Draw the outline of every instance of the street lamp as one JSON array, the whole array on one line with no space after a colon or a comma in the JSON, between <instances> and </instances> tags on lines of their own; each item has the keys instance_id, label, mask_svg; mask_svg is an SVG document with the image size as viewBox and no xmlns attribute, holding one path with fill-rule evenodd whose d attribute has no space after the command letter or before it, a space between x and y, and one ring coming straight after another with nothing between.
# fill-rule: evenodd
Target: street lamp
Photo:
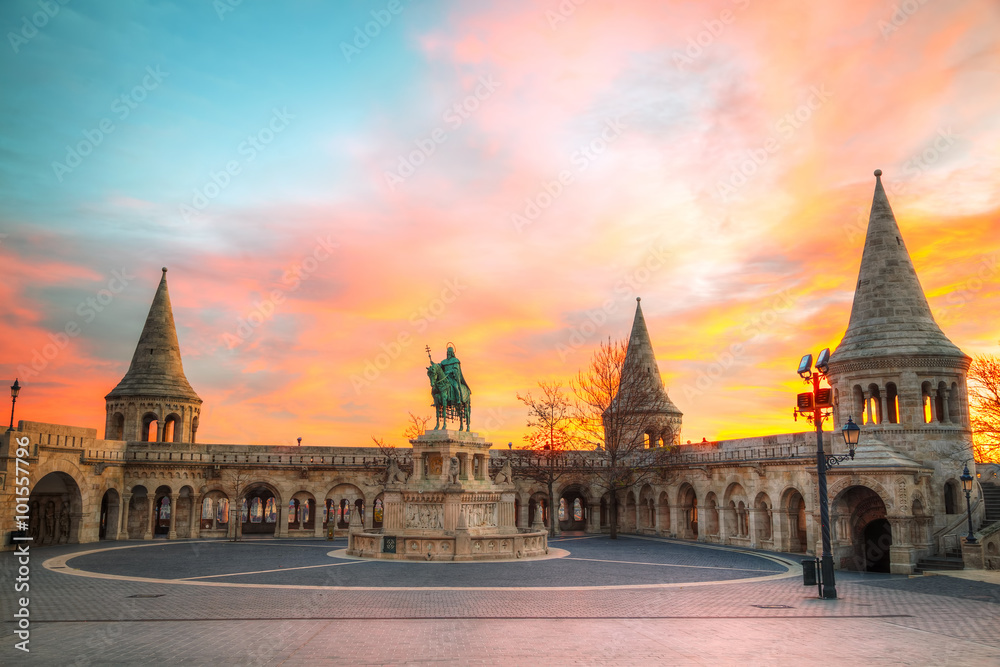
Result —
<instances>
[{"instance_id":1,"label":"street lamp","mask_svg":"<svg viewBox=\"0 0 1000 667\"><path fill-rule=\"evenodd\" d=\"M966 463L963 473L960 477L966 497L968 525L968 535L966 539L967 543L972 544L978 543L974 535L971 514L971 503L970 496L974 480L969 471L968 466Z\"/></svg>"},{"instance_id":2,"label":"street lamp","mask_svg":"<svg viewBox=\"0 0 1000 667\"><path fill-rule=\"evenodd\" d=\"M8 429L8 433L14 430L13 424L14 414L14 408L16 401L18 395L20 390L20 386L18 381L16 378L14 384L10 387L12 402L12 407L11 411L10 424Z\"/></svg>"},{"instance_id":3,"label":"street lamp","mask_svg":"<svg viewBox=\"0 0 1000 667\"><path fill-rule=\"evenodd\" d=\"M820 388L820 380L827 377L830 352L828 347L820 353L813 372L811 354L804 355L800 361L797 373L808 384L812 384L813 391L798 394L795 417L802 414L815 424L817 439L817 470L821 520L822 548L821 569L820 573L821 595L824 599L836 599L837 595L833 560L832 556L826 471L832 466L853 459L861 430L850 417L842 429L842 435L849 451L847 455L826 454L824 450L822 425L823 419L831 414L833 409L832 388Z\"/></svg>"}]
</instances>

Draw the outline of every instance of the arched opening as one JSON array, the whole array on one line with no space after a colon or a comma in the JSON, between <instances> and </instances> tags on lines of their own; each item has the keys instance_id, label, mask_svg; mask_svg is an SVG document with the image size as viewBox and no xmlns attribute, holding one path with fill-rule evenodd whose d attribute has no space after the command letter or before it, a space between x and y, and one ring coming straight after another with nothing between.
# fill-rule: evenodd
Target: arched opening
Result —
<instances>
[{"instance_id":1,"label":"arched opening","mask_svg":"<svg viewBox=\"0 0 1000 667\"><path fill-rule=\"evenodd\" d=\"M362 512L361 516L363 520L364 495L359 488L350 484L338 484L328 492L324 505L325 509L323 520L324 529L329 531L331 524L337 530L348 530L350 523L352 507Z\"/></svg>"},{"instance_id":2,"label":"arched opening","mask_svg":"<svg viewBox=\"0 0 1000 667\"><path fill-rule=\"evenodd\" d=\"M772 539L772 505L768 495L762 492L758 494L755 500L755 514L754 518L755 540L759 546L769 546Z\"/></svg>"},{"instance_id":3,"label":"arched opening","mask_svg":"<svg viewBox=\"0 0 1000 667\"><path fill-rule=\"evenodd\" d=\"M221 491L216 490L208 493L202 500L200 516L200 528L203 535L212 531L217 531L223 533L229 529L230 513L230 502L228 496Z\"/></svg>"},{"instance_id":4,"label":"arched opening","mask_svg":"<svg viewBox=\"0 0 1000 667\"><path fill-rule=\"evenodd\" d=\"M580 486L574 484L562 490L560 501L560 516L559 527L561 531L583 531L586 527L587 501Z\"/></svg>"},{"instance_id":5,"label":"arched opening","mask_svg":"<svg viewBox=\"0 0 1000 667\"><path fill-rule=\"evenodd\" d=\"M277 504L278 500L269 488L262 486L254 486L246 492L241 509L242 535L271 535L275 533L278 515Z\"/></svg>"},{"instance_id":6,"label":"arched opening","mask_svg":"<svg viewBox=\"0 0 1000 667\"><path fill-rule=\"evenodd\" d=\"M877 384L871 383L868 388L868 393L869 397L867 401L865 416L866 424L870 423L879 424L883 423L882 405L881 398L882 398L880 389Z\"/></svg>"},{"instance_id":7,"label":"arched opening","mask_svg":"<svg viewBox=\"0 0 1000 667\"><path fill-rule=\"evenodd\" d=\"M154 537L158 535L167 536L170 528L171 516L175 508L172 506L171 491L170 487L166 486L161 486L156 490L155 497L153 524L153 533Z\"/></svg>"},{"instance_id":8,"label":"arched opening","mask_svg":"<svg viewBox=\"0 0 1000 667\"><path fill-rule=\"evenodd\" d=\"M121 522L120 505L120 497L116 489L110 489L105 492L102 498L99 521L99 539L117 539L118 528Z\"/></svg>"},{"instance_id":9,"label":"arched opening","mask_svg":"<svg viewBox=\"0 0 1000 667\"><path fill-rule=\"evenodd\" d=\"M173 442L180 443L182 435L181 422L180 416L175 413L171 413L164 419L163 435L162 440L165 442Z\"/></svg>"},{"instance_id":10,"label":"arched opening","mask_svg":"<svg viewBox=\"0 0 1000 667\"><path fill-rule=\"evenodd\" d=\"M838 510L848 516L847 526L851 539L852 558L841 559L841 565L847 569L872 572L889 572L892 537L884 502L877 492L865 486L852 486L840 494L833 504Z\"/></svg>"},{"instance_id":11,"label":"arched opening","mask_svg":"<svg viewBox=\"0 0 1000 667\"><path fill-rule=\"evenodd\" d=\"M529 525L535 523L536 517L539 514L544 525L548 526L549 518L548 504L544 496L537 494L529 500Z\"/></svg>"},{"instance_id":12,"label":"arched opening","mask_svg":"<svg viewBox=\"0 0 1000 667\"><path fill-rule=\"evenodd\" d=\"M62 472L53 472L42 477L32 488L29 498L29 533L33 538L32 545L74 544L79 542L79 526L82 513L82 499L79 485L69 474Z\"/></svg>"},{"instance_id":13,"label":"arched opening","mask_svg":"<svg viewBox=\"0 0 1000 667\"><path fill-rule=\"evenodd\" d=\"M144 442L156 442L159 438L159 421L157 416L153 413L146 413L142 419L142 428L141 433Z\"/></svg>"},{"instance_id":14,"label":"arched opening","mask_svg":"<svg viewBox=\"0 0 1000 667\"><path fill-rule=\"evenodd\" d=\"M953 480L948 480L944 486L944 505L946 514L956 514L960 505L959 498L959 485L957 481Z\"/></svg>"},{"instance_id":15,"label":"arched opening","mask_svg":"<svg viewBox=\"0 0 1000 667\"><path fill-rule=\"evenodd\" d=\"M670 507L667 493L665 491L661 491L659 495L659 500L657 509L658 515L657 522L657 526L661 533L669 533L671 528Z\"/></svg>"},{"instance_id":16,"label":"arched opening","mask_svg":"<svg viewBox=\"0 0 1000 667\"><path fill-rule=\"evenodd\" d=\"M705 532L707 536L718 536L720 527L718 503L716 493L710 492L706 495L705 504Z\"/></svg>"},{"instance_id":17,"label":"arched opening","mask_svg":"<svg viewBox=\"0 0 1000 667\"><path fill-rule=\"evenodd\" d=\"M900 423L899 400L897 384L890 382L885 385L886 387L887 422L896 424Z\"/></svg>"},{"instance_id":18,"label":"arched opening","mask_svg":"<svg viewBox=\"0 0 1000 667\"><path fill-rule=\"evenodd\" d=\"M892 542L891 529L888 519L880 518L869 522L864 529L865 557L865 571L885 573L890 572L890 547Z\"/></svg>"},{"instance_id":19,"label":"arched opening","mask_svg":"<svg viewBox=\"0 0 1000 667\"><path fill-rule=\"evenodd\" d=\"M678 495L678 504L682 519L683 524L680 528L681 532L680 537L691 539L697 538L699 529L698 520L698 505L696 495L694 490L689 484L685 484L681 489Z\"/></svg>"},{"instance_id":20,"label":"arched opening","mask_svg":"<svg viewBox=\"0 0 1000 667\"><path fill-rule=\"evenodd\" d=\"M931 384L929 381L925 381L921 384L922 408L924 423L930 424L935 420L934 415L934 402L931 388Z\"/></svg>"},{"instance_id":21,"label":"arched opening","mask_svg":"<svg viewBox=\"0 0 1000 667\"><path fill-rule=\"evenodd\" d=\"M786 551L793 553L806 553L808 544L805 504L802 494L797 490L792 490L787 496L785 508L788 525Z\"/></svg>"}]
</instances>

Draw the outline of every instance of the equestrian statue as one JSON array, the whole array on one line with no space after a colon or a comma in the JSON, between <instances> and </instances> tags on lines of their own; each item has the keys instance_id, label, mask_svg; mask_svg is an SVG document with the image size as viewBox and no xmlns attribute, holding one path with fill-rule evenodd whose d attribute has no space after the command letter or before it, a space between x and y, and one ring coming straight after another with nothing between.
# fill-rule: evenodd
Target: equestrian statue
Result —
<instances>
[{"instance_id":1,"label":"equestrian statue","mask_svg":"<svg viewBox=\"0 0 1000 667\"><path fill-rule=\"evenodd\" d=\"M447 357L439 363L433 361L429 346L426 349L430 364L426 371L430 381L436 419L435 430L447 428L447 419L459 419L459 431L470 431L471 401L471 391L463 376L459 359L455 355L454 345L449 344L447 348Z\"/></svg>"}]
</instances>

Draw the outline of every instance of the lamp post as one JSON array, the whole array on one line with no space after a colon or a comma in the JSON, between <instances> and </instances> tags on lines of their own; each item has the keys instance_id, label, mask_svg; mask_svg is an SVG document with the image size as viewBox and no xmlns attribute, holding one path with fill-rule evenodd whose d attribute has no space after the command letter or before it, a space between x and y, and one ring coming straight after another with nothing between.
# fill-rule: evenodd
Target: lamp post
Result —
<instances>
[{"instance_id":1,"label":"lamp post","mask_svg":"<svg viewBox=\"0 0 1000 667\"><path fill-rule=\"evenodd\" d=\"M977 543L973 530L971 511L971 501L970 496L974 480L969 471L968 466L966 463L963 473L960 477L966 497L968 525L968 535L966 539L967 543L972 544Z\"/></svg>"},{"instance_id":2,"label":"lamp post","mask_svg":"<svg viewBox=\"0 0 1000 667\"><path fill-rule=\"evenodd\" d=\"M826 471L832 466L849 459L853 460L860 430L850 417L842 429L843 438L849 449L849 454L840 456L824 453L822 422L824 418L831 414L833 409L832 388L820 388L820 380L827 377L830 351L828 347L820 353L813 372L812 355L808 354L801 358L797 374L808 384L812 384L812 391L798 394L795 415L802 414L815 424L817 440L817 471L821 521L822 553L820 567L821 597L825 599L837 599L834 565L832 555Z\"/></svg>"},{"instance_id":3,"label":"lamp post","mask_svg":"<svg viewBox=\"0 0 1000 667\"><path fill-rule=\"evenodd\" d=\"M7 431L10 432L14 430L13 424L15 403L20 390L20 386L18 381L16 378L14 384L10 387L12 402L12 407L11 412L10 423L9 427Z\"/></svg>"}]
</instances>

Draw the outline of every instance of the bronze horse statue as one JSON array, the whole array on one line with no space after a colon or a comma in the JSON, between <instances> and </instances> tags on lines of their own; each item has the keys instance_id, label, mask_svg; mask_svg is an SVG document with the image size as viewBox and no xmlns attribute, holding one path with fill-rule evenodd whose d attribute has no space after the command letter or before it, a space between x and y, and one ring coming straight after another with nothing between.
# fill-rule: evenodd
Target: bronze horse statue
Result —
<instances>
[{"instance_id":1,"label":"bronze horse statue","mask_svg":"<svg viewBox=\"0 0 1000 667\"><path fill-rule=\"evenodd\" d=\"M435 430L440 429L444 425L446 429L448 419L459 418L459 430L470 431L471 403L471 392L465 384L457 384L449 377L440 363L431 361L431 365L426 370L430 381L436 419Z\"/></svg>"}]
</instances>

